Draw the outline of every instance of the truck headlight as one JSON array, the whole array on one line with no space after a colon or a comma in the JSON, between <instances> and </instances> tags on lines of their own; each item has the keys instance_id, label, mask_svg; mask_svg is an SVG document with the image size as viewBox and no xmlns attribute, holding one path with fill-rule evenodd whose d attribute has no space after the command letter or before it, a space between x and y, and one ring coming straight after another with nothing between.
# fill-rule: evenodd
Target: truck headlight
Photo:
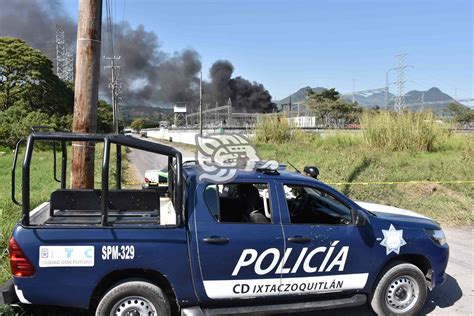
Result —
<instances>
[{"instance_id":1,"label":"truck headlight","mask_svg":"<svg viewBox=\"0 0 474 316\"><path fill-rule=\"evenodd\" d=\"M442 246L442 245L446 244L446 237L443 231L444 230L438 229L440 230L425 230L429 237L436 243Z\"/></svg>"}]
</instances>

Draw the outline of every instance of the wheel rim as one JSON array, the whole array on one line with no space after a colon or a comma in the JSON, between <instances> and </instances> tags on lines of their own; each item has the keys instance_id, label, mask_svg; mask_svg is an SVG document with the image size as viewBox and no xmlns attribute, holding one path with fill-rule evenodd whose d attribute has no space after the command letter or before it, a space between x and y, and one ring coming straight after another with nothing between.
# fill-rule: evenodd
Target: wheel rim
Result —
<instances>
[{"instance_id":1,"label":"wheel rim","mask_svg":"<svg viewBox=\"0 0 474 316\"><path fill-rule=\"evenodd\" d=\"M147 299L143 297L137 296L127 297L122 299L117 303L114 306L111 311L111 316L156 316L157 314L155 306Z\"/></svg>"},{"instance_id":2,"label":"wheel rim","mask_svg":"<svg viewBox=\"0 0 474 316\"><path fill-rule=\"evenodd\" d=\"M401 313L409 311L417 302L419 297L419 286L417 282L410 276L405 275L394 278L388 286L386 291L385 298L387 306L392 312L397 313Z\"/></svg>"}]
</instances>

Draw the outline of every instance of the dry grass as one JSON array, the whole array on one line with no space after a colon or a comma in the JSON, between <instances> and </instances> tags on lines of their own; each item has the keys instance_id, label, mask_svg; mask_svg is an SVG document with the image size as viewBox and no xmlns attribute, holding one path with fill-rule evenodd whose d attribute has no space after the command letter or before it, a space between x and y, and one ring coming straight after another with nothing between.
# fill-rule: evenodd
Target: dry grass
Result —
<instances>
[{"instance_id":1,"label":"dry grass","mask_svg":"<svg viewBox=\"0 0 474 316\"><path fill-rule=\"evenodd\" d=\"M413 112L409 111L400 113L384 111L379 113L373 113L365 112L361 119L361 124L363 128L364 139L370 147L393 151L402 151L406 150L413 151L433 151L449 138L451 134L449 130L450 126L437 120L433 113L428 111L424 112Z\"/></svg>"},{"instance_id":2,"label":"dry grass","mask_svg":"<svg viewBox=\"0 0 474 316\"><path fill-rule=\"evenodd\" d=\"M302 132L287 122L285 116L273 116L264 116L261 121L257 125L255 131L255 139L257 142L282 144L282 143L294 141L301 139Z\"/></svg>"}]
</instances>

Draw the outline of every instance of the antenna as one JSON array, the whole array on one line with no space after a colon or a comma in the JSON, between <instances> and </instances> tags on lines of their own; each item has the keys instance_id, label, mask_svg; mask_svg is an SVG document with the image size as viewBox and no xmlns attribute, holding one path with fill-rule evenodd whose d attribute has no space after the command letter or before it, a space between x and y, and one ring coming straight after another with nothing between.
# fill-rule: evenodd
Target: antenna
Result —
<instances>
[{"instance_id":1,"label":"antenna","mask_svg":"<svg viewBox=\"0 0 474 316\"><path fill-rule=\"evenodd\" d=\"M298 169L292 164L290 163L292 162L287 161L290 166L296 170L296 172L301 174L301 171Z\"/></svg>"}]
</instances>

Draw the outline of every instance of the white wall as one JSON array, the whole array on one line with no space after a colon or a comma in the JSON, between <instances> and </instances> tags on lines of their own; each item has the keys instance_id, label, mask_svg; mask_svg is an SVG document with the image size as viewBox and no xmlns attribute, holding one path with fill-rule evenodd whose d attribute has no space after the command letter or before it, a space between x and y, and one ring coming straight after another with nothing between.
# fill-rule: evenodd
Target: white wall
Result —
<instances>
[{"instance_id":1,"label":"white wall","mask_svg":"<svg viewBox=\"0 0 474 316\"><path fill-rule=\"evenodd\" d=\"M299 117L294 117L286 118L289 123L296 127L305 128L311 128L316 127L316 119L315 117L303 116L297 116Z\"/></svg>"},{"instance_id":2,"label":"white wall","mask_svg":"<svg viewBox=\"0 0 474 316\"><path fill-rule=\"evenodd\" d=\"M159 129L146 129L148 137L165 140L169 141L171 137L173 142L177 142L187 144L195 145L195 137L199 134L199 130L195 129L183 130L179 130L169 129L163 127ZM254 136L253 132L249 130L226 130L225 133L228 134L234 133L235 134L239 134L250 138ZM219 129L203 129L203 135L211 133L219 133Z\"/></svg>"}]
</instances>

